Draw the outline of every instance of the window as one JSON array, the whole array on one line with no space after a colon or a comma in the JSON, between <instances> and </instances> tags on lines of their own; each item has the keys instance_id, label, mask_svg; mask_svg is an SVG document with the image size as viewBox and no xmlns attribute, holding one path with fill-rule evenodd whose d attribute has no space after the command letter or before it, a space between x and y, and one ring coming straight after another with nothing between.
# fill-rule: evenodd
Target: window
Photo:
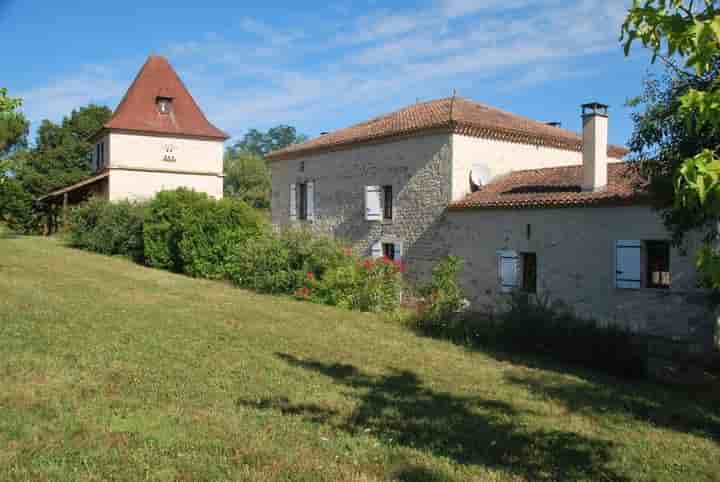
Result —
<instances>
[{"instance_id":1,"label":"window","mask_svg":"<svg viewBox=\"0 0 720 482\"><path fill-rule=\"evenodd\" d=\"M96 151L95 155L96 161L96 165L98 170L104 166L105 162L105 146L104 142L100 142L96 144Z\"/></svg>"},{"instance_id":2,"label":"window","mask_svg":"<svg viewBox=\"0 0 720 482\"><path fill-rule=\"evenodd\" d=\"M171 105L172 99L168 97L157 97L156 101L157 107L158 112L162 114L169 114L171 109Z\"/></svg>"},{"instance_id":3,"label":"window","mask_svg":"<svg viewBox=\"0 0 720 482\"><path fill-rule=\"evenodd\" d=\"M645 263L646 267L645 274L645 286L649 288L655 288L668 289L670 286L670 247L668 242L662 241L645 241Z\"/></svg>"},{"instance_id":4,"label":"window","mask_svg":"<svg viewBox=\"0 0 720 482\"><path fill-rule=\"evenodd\" d=\"M308 208L307 183L298 184L298 199L299 211L298 218L301 220L307 220Z\"/></svg>"},{"instance_id":5,"label":"window","mask_svg":"<svg viewBox=\"0 0 720 482\"><path fill-rule=\"evenodd\" d=\"M631 289L650 288L669 289L671 284L670 261L670 243L665 241L650 240L646 241L634 240L622 240L616 242L616 287L622 289Z\"/></svg>"},{"instance_id":6,"label":"window","mask_svg":"<svg viewBox=\"0 0 720 482\"><path fill-rule=\"evenodd\" d=\"M393 190L391 185L387 185L382 187L383 197L383 219L388 220L393 220Z\"/></svg>"},{"instance_id":7,"label":"window","mask_svg":"<svg viewBox=\"0 0 720 482\"><path fill-rule=\"evenodd\" d=\"M393 260L395 260L395 244L393 243L382 243L382 247L383 255L386 258Z\"/></svg>"},{"instance_id":8,"label":"window","mask_svg":"<svg viewBox=\"0 0 720 482\"><path fill-rule=\"evenodd\" d=\"M536 253L522 253L521 257L522 265L522 290L528 293L537 293L537 257Z\"/></svg>"},{"instance_id":9,"label":"window","mask_svg":"<svg viewBox=\"0 0 720 482\"><path fill-rule=\"evenodd\" d=\"M365 219L369 221L378 221L382 220L383 212L381 208L381 194L382 188L379 186L365 186Z\"/></svg>"}]
</instances>

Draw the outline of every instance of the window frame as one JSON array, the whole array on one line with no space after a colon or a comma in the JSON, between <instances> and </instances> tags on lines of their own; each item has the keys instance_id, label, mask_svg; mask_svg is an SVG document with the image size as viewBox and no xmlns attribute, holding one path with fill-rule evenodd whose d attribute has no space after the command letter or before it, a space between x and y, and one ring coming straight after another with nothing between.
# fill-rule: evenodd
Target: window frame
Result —
<instances>
[{"instance_id":1,"label":"window frame","mask_svg":"<svg viewBox=\"0 0 720 482\"><path fill-rule=\"evenodd\" d=\"M297 183L297 193L298 199L297 208L298 210L297 215L297 219L301 221L308 221L308 186L307 182L303 183Z\"/></svg>"},{"instance_id":2,"label":"window frame","mask_svg":"<svg viewBox=\"0 0 720 482\"><path fill-rule=\"evenodd\" d=\"M671 263L671 245L669 241L663 240L642 240L642 247L643 250L641 254L642 265L641 266L643 279L642 287L648 289L669 290L672 286ZM663 254L665 258L663 264L667 270L659 271L652 271L650 258L651 252L651 246L655 249L662 247L665 252ZM652 278L653 272L663 273L667 273L668 282L665 284L662 279L663 275L660 275L661 278L659 283L653 283Z\"/></svg>"},{"instance_id":3,"label":"window frame","mask_svg":"<svg viewBox=\"0 0 720 482\"><path fill-rule=\"evenodd\" d=\"M396 243L388 241L385 241L381 242L382 253L383 257L385 257L389 259L394 261L396 259L397 251L397 247ZM391 247L392 252L392 256L388 256L388 247Z\"/></svg>"},{"instance_id":4,"label":"window frame","mask_svg":"<svg viewBox=\"0 0 720 482\"><path fill-rule=\"evenodd\" d=\"M524 293L537 294L538 276L538 258L536 252L521 252L519 257L521 277L519 287ZM528 267L533 266L534 268L532 277L529 276ZM528 286L529 279L533 280L532 286ZM532 263L529 263L528 260L532 260Z\"/></svg>"},{"instance_id":5,"label":"window frame","mask_svg":"<svg viewBox=\"0 0 720 482\"><path fill-rule=\"evenodd\" d=\"M393 185L381 185L382 195L382 217L383 221L389 221L393 220L394 214L393 189Z\"/></svg>"}]
</instances>

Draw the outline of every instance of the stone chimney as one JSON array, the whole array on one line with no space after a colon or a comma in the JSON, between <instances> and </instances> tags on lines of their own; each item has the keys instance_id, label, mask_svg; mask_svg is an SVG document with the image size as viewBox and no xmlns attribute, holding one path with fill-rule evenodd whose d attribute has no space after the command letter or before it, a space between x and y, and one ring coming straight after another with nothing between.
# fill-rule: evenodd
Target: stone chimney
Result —
<instances>
[{"instance_id":1,"label":"stone chimney","mask_svg":"<svg viewBox=\"0 0 720 482\"><path fill-rule=\"evenodd\" d=\"M588 191L604 190L607 186L607 172L608 160L607 156L608 144L608 106L595 102L581 105L583 123L582 148L583 170L582 189Z\"/></svg>"}]
</instances>

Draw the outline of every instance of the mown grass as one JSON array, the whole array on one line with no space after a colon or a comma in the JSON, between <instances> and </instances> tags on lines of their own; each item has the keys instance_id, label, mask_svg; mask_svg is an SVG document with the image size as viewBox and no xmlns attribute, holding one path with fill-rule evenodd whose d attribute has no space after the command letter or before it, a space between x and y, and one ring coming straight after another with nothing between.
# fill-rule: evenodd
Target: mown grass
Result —
<instances>
[{"instance_id":1,"label":"mown grass","mask_svg":"<svg viewBox=\"0 0 720 482\"><path fill-rule=\"evenodd\" d=\"M473 480L717 480L720 473L720 399L714 386L693 393L642 382L630 382L526 359L508 360L416 336L396 324L372 316L243 291L221 283L197 280L137 266L127 261L71 250L52 240L0 235L0 480L348 480L458 481Z\"/></svg>"}]
</instances>

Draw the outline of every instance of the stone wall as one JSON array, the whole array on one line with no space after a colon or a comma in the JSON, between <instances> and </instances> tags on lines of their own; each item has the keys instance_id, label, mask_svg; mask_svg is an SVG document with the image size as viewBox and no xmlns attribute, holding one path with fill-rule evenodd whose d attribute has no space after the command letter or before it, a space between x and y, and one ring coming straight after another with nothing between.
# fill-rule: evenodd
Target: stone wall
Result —
<instances>
[{"instance_id":1,"label":"stone wall","mask_svg":"<svg viewBox=\"0 0 720 482\"><path fill-rule=\"evenodd\" d=\"M459 256L465 260L463 284L475 308L497 303L501 296L498 269L497 251L503 249L536 253L538 266L537 286L539 295L562 300L573 308L578 315L619 325L635 331L678 338L697 337L708 339L707 330L712 330L704 293L697 286L698 280L694 264L698 241L690 239L684 247L671 250L672 289L619 289L615 287L615 241L620 240L668 240L669 236L656 212L649 206L597 207L546 209L510 209L451 211L446 213L427 236L436 240L442 252Z\"/></svg>"},{"instance_id":2,"label":"stone wall","mask_svg":"<svg viewBox=\"0 0 720 482\"><path fill-rule=\"evenodd\" d=\"M272 222L278 226L289 225L289 184L314 181L315 221L295 222L322 233L349 240L359 254L368 255L371 244L376 241L403 243L403 257L409 268L411 277L429 269L427 262L435 258L435 246L424 237L425 233L443 212L450 199L450 182L451 134L439 134L430 136L414 137L378 144L359 146L352 149L313 155L290 160L270 162L272 178ZM365 187L369 185L392 185L394 198L393 221L365 221Z\"/></svg>"}]
</instances>

